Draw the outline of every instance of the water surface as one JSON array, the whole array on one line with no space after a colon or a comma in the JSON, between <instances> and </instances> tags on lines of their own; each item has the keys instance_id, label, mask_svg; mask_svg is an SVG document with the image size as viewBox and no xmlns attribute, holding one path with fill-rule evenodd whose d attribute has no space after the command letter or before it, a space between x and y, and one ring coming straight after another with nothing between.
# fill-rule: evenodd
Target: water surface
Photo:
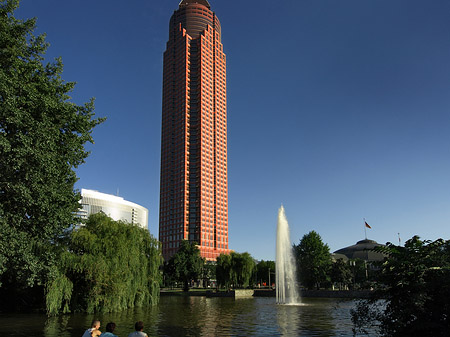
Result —
<instances>
[{"instance_id":1,"label":"water surface","mask_svg":"<svg viewBox=\"0 0 450 337\"><path fill-rule=\"evenodd\" d=\"M106 323L112 321L117 324L116 334L120 337L126 337L133 329L135 321L140 320L144 321L145 327L144 331L150 336L171 336L175 337L192 336L352 336L351 327L350 310L353 305L354 301L331 299L303 299L303 305L275 305L275 298L249 298L244 299L166 296L161 298L159 305L152 307L134 309L121 312L98 315L74 314L48 318L44 315L30 314L0 315L1 336L69 337L80 337L93 318L100 318L102 325L101 330L105 327Z\"/></svg>"}]
</instances>

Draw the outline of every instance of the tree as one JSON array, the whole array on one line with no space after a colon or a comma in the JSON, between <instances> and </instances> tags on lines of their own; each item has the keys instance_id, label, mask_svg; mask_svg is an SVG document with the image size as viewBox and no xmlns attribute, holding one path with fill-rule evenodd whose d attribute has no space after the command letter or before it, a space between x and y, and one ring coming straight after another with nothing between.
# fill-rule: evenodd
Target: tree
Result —
<instances>
[{"instance_id":1,"label":"tree","mask_svg":"<svg viewBox=\"0 0 450 337\"><path fill-rule=\"evenodd\" d=\"M174 264L169 261L163 264L163 281L164 287L171 287L171 288L175 286L177 281L176 277L175 268Z\"/></svg>"},{"instance_id":2,"label":"tree","mask_svg":"<svg viewBox=\"0 0 450 337\"><path fill-rule=\"evenodd\" d=\"M318 288L322 285L329 281L329 270L331 266L331 256L328 245L323 243L319 233L312 231L302 237L298 245L294 245L294 250L298 266L299 275L299 279L303 285L310 289L316 287Z\"/></svg>"},{"instance_id":3,"label":"tree","mask_svg":"<svg viewBox=\"0 0 450 337\"><path fill-rule=\"evenodd\" d=\"M447 336L450 329L450 278L450 240L422 241L417 235L405 242L405 247L397 246L389 242L385 247L378 247L374 249L388 256L382 264L379 273L379 285L371 299L360 301L352 313L355 333L365 333L368 327L378 328L380 336Z\"/></svg>"},{"instance_id":4,"label":"tree","mask_svg":"<svg viewBox=\"0 0 450 337\"><path fill-rule=\"evenodd\" d=\"M339 289L341 290L346 289L349 284L351 284L353 276L349 266L347 262L346 263L343 259L339 259L332 263L330 274L331 278L331 281L335 284L337 284Z\"/></svg>"},{"instance_id":5,"label":"tree","mask_svg":"<svg viewBox=\"0 0 450 337\"><path fill-rule=\"evenodd\" d=\"M276 282L275 277L275 262L273 261L267 261L261 260L256 266L257 279L257 283L264 284L264 283L269 286L274 283ZM269 274L270 272L270 276L269 278Z\"/></svg>"},{"instance_id":6,"label":"tree","mask_svg":"<svg viewBox=\"0 0 450 337\"><path fill-rule=\"evenodd\" d=\"M376 280L378 266L377 268L377 262L368 262L362 259L356 258L349 261L351 271L353 279L353 285L354 289L370 289Z\"/></svg>"},{"instance_id":7,"label":"tree","mask_svg":"<svg viewBox=\"0 0 450 337\"><path fill-rule=\"evenodd\" d=\"M48 313L52 315L70 311L103 312L118 311L134 307L157 303L159 298L159 286L161 279L159 267L163 263L158 241L145 229L120 221L115 221L101 212L90 216L85 226L70 232L58 246L61 250L58 261L58 267L51 279L47 284L46 304Z\"/></svg>"},{"instance_id":8,"label":"tree","mask_svg":"<svg viewBox=\"0 0 450 337\"><path fill-rule=\"evenodd\" d=\"M203 287L210 287L211 283L211 280L216 279L216 266L214 262L210 261L211 262L206 262L203 266L201 274L201 276Z\"/></svg>"},{"instance_id":9,"label":"tree","mask_svg":"<svg viewBox=\"0 0 450 337\"><path fill-rule=\"evenodd\" d=\"M217 258L216 267L216 274L218 285L229 289L231 286L245 288L249 286L256 263L249 253L239 253L233 252L228 255L222 254Z\"/></svg>"},{"instance_id":10,"label":"tree","mask_svg":"<svg viewBox=\"0 0 450 337\"><path fill-rule=\"evenodd\" d=\"M217 283L219 287L223 287L227 289L227 290L230 289L232 280L232 259L230 254L221 254L217 257L216 262L216 273Z\"/></svg>"},{"instance_id":11,"label":"tree","mask_svg":"<svg viewBox=\"0 0 450 337\"><path fill-rule=\"evenodd\" d=\"M53 268L56 254L51 244L74 222L73 212L78 209L79 194L74 191L74 184L77 179L74 169L83 163L88 154L84 147L86 142L93 142L91 135L93 128L103 120L94 118L94 109L93 100L83 105L77 105L69 101L69 92L73 90L75 83L63 81L61 77L63 66L60 57L53 63L43 65L43 56L48 46L43 35L33 36L36 20L32 19L23 21L15 18L12 13L18 6L18 0L0 0L0 282L2 295L37 285L42 285L46 282L49 270Z\"/></svg>"},{"instance_id":12,"label":"tree","mask_svg":"<svg viewBox=\"0 0 450 337\"><path fill-rule=\"evenodd\" d=\"M173 272L172 278L183 283L183 291L189 291L189 282L192 280L196 281L201 277L203 268L205 261L200 255L200 250L195 242L190 243L186 240L181 240L180 247L176 254L172 256L168 263L170 265L165 268L165 270L172 270Z\"/></svg>"},{"instance_id":13,"label":"tree","mask_svg":"<svg viewBox=\"0 0 450 337\"><path fill-rule=\"evenodd\" d=\"M255 267L255 262L251 256L248 252L239 253L231 252L231 260L232 272L234 284L238 287L245 288L249 286L251 278L253 274L253 271Z\"/></svg>"}]
</instances>

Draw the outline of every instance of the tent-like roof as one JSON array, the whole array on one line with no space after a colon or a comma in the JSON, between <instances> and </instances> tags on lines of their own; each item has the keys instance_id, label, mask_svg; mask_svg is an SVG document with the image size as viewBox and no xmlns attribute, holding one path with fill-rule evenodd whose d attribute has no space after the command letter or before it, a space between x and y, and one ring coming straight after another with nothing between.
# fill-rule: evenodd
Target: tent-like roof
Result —
<instances>
[{"instance_id":1,"label":"tent-like roof","mask_svg":"<svg viewBox=\"0 0 450 337\"><path fill-rule=\"evenodd\" d=\"M179 5L179 7L185 6L189 4L193 4L195 3L200 4L205 6L209 9L210 9L210 5L208 1L206 0L182 0Z\"/></svg>"},{"instance_id":2,"label":"tent-like roof","mask_svg":"<svg viewBox=\"0 0 450 337\"><path fill-rule=\"evenodd\" d=\"M349 259L359 259L369 261L382 261L385 256L381 253L373 251L374 248L378 246L384 246L376 242L377 241L371 240L366 239L364 240L358 241L355 245L349 246L338 250L333 253L345 255Z\"/></svg>"}]
</instances>

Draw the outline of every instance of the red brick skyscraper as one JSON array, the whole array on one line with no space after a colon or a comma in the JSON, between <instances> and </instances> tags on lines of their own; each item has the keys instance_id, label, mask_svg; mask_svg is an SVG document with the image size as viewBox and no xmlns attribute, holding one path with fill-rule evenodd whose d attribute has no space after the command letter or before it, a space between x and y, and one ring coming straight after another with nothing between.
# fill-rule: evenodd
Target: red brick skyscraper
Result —
<instances>
[{"instance_id":1,"label":"red brick skyscraper","mask_svg":"<svg viewBox=\"0 0 450 337\"><path fill-rule=\"evenodd\" d=\"M226 87L226 60L221 41L221 25L207 0L182 0L170 20L169 40L164 55L163 82L162 127L159 233L159 239L162 243L163 255L167 261L177 250L182 239L198 243L202 256L209 260L215 260L220 253L228 253L228 211L227 154Z\"/></svg>"}]
</instances>

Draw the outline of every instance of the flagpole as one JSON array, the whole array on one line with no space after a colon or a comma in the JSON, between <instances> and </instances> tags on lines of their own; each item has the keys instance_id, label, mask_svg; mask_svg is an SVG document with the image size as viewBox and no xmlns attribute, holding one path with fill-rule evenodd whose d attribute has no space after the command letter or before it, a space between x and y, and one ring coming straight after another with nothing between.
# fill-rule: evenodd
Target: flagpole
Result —
<instances>
[{"instance_id":1,"label":"flagpole","mask_svg":"<svg viewBox=\"0 0 450 337\"><path fill-rule=\"evenodd\" d=\"M365 226L366 222L365 218L363 218L363 223L365 234L365 239L367 240L366 225Z\"/></svg>"}]
</instances>

